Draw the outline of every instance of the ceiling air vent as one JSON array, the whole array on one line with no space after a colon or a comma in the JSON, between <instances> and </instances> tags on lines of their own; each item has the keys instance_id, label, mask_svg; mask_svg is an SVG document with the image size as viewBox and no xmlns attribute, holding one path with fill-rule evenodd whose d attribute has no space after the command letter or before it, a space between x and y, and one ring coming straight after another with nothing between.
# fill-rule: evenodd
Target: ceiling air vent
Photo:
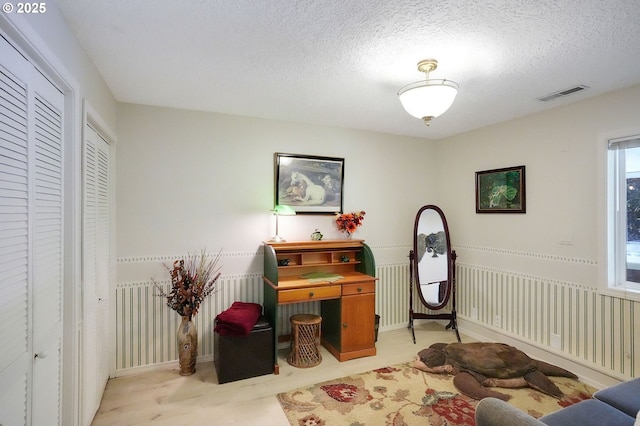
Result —
<instances>
[{"instance_id":1,"label":"ceiling air vent","mask_svg":"<svg viewBox=\"0 0 640 426\"><path fill-rule=\"evenodd\" d=\"M579 85L574 87L567 89L555 92L545 96L537 98L538 100L543 101L548 101L562 97L584 90L589 87L584 85Z\"/></svg>"}]
</instances>

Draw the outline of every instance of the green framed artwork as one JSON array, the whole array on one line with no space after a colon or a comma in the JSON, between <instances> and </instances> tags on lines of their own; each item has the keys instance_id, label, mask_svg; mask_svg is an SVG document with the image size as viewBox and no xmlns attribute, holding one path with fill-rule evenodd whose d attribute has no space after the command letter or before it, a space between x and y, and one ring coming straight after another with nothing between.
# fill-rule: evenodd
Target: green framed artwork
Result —
<instances>
[{"instance_id":1,"label":"green framed artwork","mask_svg":"<svg viewBox=\"0 0 640 426\"><path fill-rule=\"evenodd\" d=\"M489 170L476 172L476 213L526 213L525 169L524 165L520 166Z\"/></svg>"}]
</instances>

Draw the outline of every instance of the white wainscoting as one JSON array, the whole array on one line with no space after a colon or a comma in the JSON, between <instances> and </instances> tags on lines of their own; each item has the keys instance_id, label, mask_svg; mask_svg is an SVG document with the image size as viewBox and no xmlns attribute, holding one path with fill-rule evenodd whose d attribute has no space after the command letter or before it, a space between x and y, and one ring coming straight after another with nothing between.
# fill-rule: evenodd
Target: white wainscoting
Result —
<instances>
[{"instance_id":1,"label":"white wainscoting","mask_svg":"<svg viewBox=\"0 0 640 426\"><path fill-rule=\"evenodd\" d=\"M116 375L126 374L145 367L177 360L175 337L180 318L175 312L168 308L157 294L153 281L118 283L116 292ZM261 273L233 276L221 276L217 283L215 292L201 304L200 310L194 318L198 330L199 344L199 358L212 359L213 353L213 328L216 315L228 308L235 301L253 302L263 304L263 285ZM409 272L408 264L396 264L377 266L376 299L376 313L381 317L380 328L395 328L408 325L408 304ZM285 335L290 333L289 319L291 315L302 312L320 314L320 302L309 302L280 306L279 328ZM170 284L168 280L157 283L167 292ZM417 302L414 309L419 312L428 312Z\"/></svg>"},{"instance_id":2,"label":"white wainscoting","mask_svg":"<svg viewBox=\"0 0 640 426\"><path fill-rule=\"evenodd\" d=\"M458 315L466 321L541 348L547 348L574 362L579 362L593 369L622 378L638 377L640 370L640 324L640 303L599 294L595 289L573 283L479 266L457 263ZM156 297L152 281L119 283L116 292L116 376L177 360L175 334L180 318ZM213 321L216 315L226 309L235 301L262 303L263 298L261 273L220 277L215 293L203 303L195 319L199 336L199 360L211 360L213 355ZM377 265L376 312L381 317L380 330L399 328L408 325L409 263ZM289 317L295 313L303 312L320 314L319 302L286 305L282 307L279 326L285 335L290 333ZM414 299L414 312L430 312ZM495 324L496 314L500 317L500 325ZM160 283L168 289L169 281Z\"/></svg>"},{"instance_id":3,"label":"white wainscoting","mask_svg":"<svg viewBox=\"0 0 640 426\"><path fill-rule=\"evenodd\" d=\"M167 307L151 280L143 282L118 283L116 291L116 376L124 370L177 360L176 332L180 319L179 315ZM237 276L222 276L217 282L215 292L200 305L199 312L194 318L198 332L198 349L199 357L207 356L212 358L213 350L213 322L216 315L226 309L235 301L262 303L262 278L260 274ZM167 293L171 282L165 281L159 283Z\"/></svg>"},{"instance_id":4,"label":"white wainscoting","mask_svg":"<svg viewBox=\"0 0 640 426\"><path fill-rule=\"evenodd\" d=\"M600 294L593 288L541 277L459 263L457 267L458 299L458 314L467 320L534 345L550 348L572 360L580 362L600 371L608 372L617 377L626 378L637 377L640 372L640 303ZM499 315L499 323L495 322Z\"/></svg>"}]
</instances>

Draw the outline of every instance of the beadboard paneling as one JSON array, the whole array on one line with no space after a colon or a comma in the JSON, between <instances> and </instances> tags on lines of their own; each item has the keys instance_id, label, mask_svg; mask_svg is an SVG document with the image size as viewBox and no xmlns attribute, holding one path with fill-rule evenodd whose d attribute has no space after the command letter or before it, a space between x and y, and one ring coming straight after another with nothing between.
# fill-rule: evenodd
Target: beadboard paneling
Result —
<instances>
[{"instance_id":1,"label":"beadboard paneling","mask_svg":"<svg viewBox=\"0 0 640 426\"><path fill-rule=\"evenodd\" d=\"M568 358L582 362L602 371L609 371L625 377L637 377L640 369L637 357L640 352L640 327L636 323L640 317L640 303L600 294L594 289L579 284L481 266L457 263L457 314L465 319L541 347L549 347L561 352ZM119 283L116 292L116 371L121 372L134 368L177 360L175 337L179 317L156 296L152 281ZM204 302L195 318L199 336L199 357L213 357L213 321L216 315L226 309L235 301L263 303L261 274L221 276L214 294ZM376 266L376 313L381 316L380 327L396 328L408 325L409 264L404 262ZM301 312L320 314L320 302L282 305L279 326L285 335L290 333L289 316ZM426 313L430 312L415 298L413 311ZM169 281L159 283L168 289ZM500 316L500 324L496 326L495 317Z\"/></svg>"},{"instance_id":2,"label":"beadboard paneling","mask_svg":"<svg viewBox=\"0 0 640 426\"><path fill-rule=\"evenodd\" d=\"M468 320L481 323L543 347L551 347L564 353L569 357L591 364L597 368L611 371L627 377L638 377L639 371L640 327L637 323L640 313L640 303L597 293L595 289L577 284L517 273L458 263L457 270L458 294L458 312ZM500 324L495 323L496 315L500 317Z\"/></svg>"}]
</instances>

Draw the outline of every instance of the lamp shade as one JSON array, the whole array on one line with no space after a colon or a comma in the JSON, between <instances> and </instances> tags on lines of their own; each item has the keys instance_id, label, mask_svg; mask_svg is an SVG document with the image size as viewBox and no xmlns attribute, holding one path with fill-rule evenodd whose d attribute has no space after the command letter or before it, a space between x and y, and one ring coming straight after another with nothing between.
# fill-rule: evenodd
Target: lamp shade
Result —
<instances>
[{"instance_id":1,"label":"lamp shade","mask_svg":"<svg viewBox=\"0 0 640 426\"><path fill-rule=\"evenodd\" d=\"M408 85L399 90L398 95L401 103L405 110L411 115L426 121L439 116L448 110L452 104L457 94L458 86L455 82L448 80L436 80L432 79L415 82Z\"/></svg>"},{"instance_id":2,"label":"lamp shade","mask_svg":"<svg viewBox=\"0 0 640 426\"><path fill-rule=\"evenodd\" d=\"M296 212L291 206L287 205L276 205L273 211L274 211L276 215L282 215L286 216L291 215L296 215Z\"/></svg>"},{"instance_id":3,"label":"lamp shade","mask_svg":"<svg viewBox=\"0 0 640 426\"><path fill-rule=\"evenodd\" d=\"M279 220L279 216L289 216L296 215L296 212L294 208L288 205L276 205L272 211L273 211L276 217L276 235L270 239L271 242L283 242L286 240L279 236L278 230Z\"/></svg>"}]
</instances>

